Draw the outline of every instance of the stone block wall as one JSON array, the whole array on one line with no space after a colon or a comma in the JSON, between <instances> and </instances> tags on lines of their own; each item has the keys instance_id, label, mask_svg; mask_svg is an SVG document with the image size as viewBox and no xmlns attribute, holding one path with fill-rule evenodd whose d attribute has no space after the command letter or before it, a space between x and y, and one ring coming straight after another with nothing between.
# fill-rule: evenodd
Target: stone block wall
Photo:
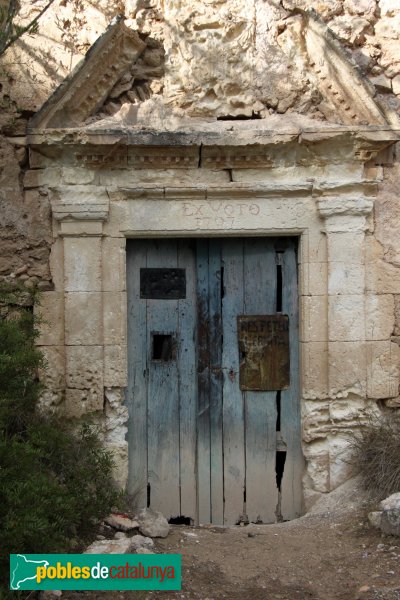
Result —
<instances>
[{"instance_id":1,"label":"stone block wall","mask_svg":"<svg viewBox=\"0 0 400 600\"><path fill-rule=\"evenodd\" d=\"M262 0L233 0L210 3L189 0L164 3L156 0L150 4L136 0L100 0L94 4L86 0L56 1L40 21L38 35L25 36L2 57L0 78L1 132L0 166L2 175L0 229L1 248L0 277L16 276L29 286L39 282L45 290L49 283L48 259L51 230L47 198L33 194L22 197L21 175L28 166L24 137L27 120L71 71L116 15L124 13L129 26L154 40L128 80L112 93L100 114L114 114L124 102L138 103L153 94L162 96L168 104L180 108L188 114L198 114L208 117L238 115L263 117L269 114L294 112L324 120L332 115L317 88L307 63L299 11L312 8L334 33L361 71L374 86L379 100L398 111L400 100L400 58L398 48L400 5L397 0L326 0L322 1L288 0L266 2ZM385 201L379 201L375 213L377 232L388 231L388 221L395 237L392 215L398 216L390 192ZM21 22L25 22L41 8L41 2L21 1ZM390 167L385 175L396 180L398 167ZM399 253L394 241L391 253ZM390 257L385 249L385 261Z\"/></svg>"}]
</instances>

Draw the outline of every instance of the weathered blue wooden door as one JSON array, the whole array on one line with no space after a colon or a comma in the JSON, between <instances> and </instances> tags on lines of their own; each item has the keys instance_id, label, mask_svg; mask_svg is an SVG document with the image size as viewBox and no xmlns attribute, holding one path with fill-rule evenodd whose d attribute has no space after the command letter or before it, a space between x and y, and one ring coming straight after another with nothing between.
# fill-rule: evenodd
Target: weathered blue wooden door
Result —
<instances>
[{"instance_id":1,"label":"weathered blue wooden door","mask_svg":"<svg viewBox=\"0 0 400 600\"><path fill-rule=\"evenodd\" d=\"M298 376L298 317L296 240L287 238L226 239L190 240L134 240L127 242L128 306L128 384L130 477L129 490L136 498L136 504L161 510L168 518L184 518L191 522L233 525L241 521L270 523L280 519L291 519L301 514L301 482L303 463L301 451Z\"/></svg>"}]
</instances>

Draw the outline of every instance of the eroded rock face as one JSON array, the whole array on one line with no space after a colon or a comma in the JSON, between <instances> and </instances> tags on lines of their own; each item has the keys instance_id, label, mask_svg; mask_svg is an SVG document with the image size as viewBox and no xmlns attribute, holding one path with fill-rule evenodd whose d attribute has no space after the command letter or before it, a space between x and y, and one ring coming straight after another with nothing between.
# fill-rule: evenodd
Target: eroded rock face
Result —
<instances>
[{"instance_id":1,"label":"eroded rock face","mask_svg":"<svg viewBox=\"0 0 400 600\"><path fill-rule=\"evenodd\" d=\"M56 3L41 19L38 36L25 38L8 52L5 62L12 76L12 84L5 82L2 92L10 106L14 105L35 111L78 62L115 16L124 12L129 26L141 32L148 41L148 48L135 68L127 72L112 92L106 114L111 114L122 101L141 102L153 94L162 94L168 104L183 108L188 114L221 116L262 114L264 110L282 112L289 110L317 113L319 100L314 81L308 75L300 11L313 9L345 46L358 66L371 78L383 75L388 79L383 95L390 92L391 81L400 71L398 44L400 8L396 2L369 0L324 1L286 0L280 4L258 0L173 0L165 4L159 0L149 3L132 0L115 0L93 4L87 0L79 1ZM21 15L25 21L38 9L27 0L23 0ZM32 67L31 74L24 72L24 80L19 75L22 63Z\"/></svg>"}]
</instances>

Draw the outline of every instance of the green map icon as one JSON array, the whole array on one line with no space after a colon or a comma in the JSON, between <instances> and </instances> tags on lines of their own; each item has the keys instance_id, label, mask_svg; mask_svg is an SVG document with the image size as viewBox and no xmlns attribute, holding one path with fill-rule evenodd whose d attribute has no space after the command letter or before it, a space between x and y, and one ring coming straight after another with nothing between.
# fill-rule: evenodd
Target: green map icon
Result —
<instances>
[{"instance_id":1,"label":"green map icon","mask_svg":"<svg viewBox=\"0 0 400 600\"><path fill-rule=\"evenodd\" d=\"M16 554L16 565L14 560L13 569L11 575L10 588L13 590L19 590L21 584L29 580L36 580L36 571L38 566L42 566L47 567L49 564L49 562L45 560L41 560L35 561L36 560L27 559L23 554Z\"/></svg>"}]
</instances>

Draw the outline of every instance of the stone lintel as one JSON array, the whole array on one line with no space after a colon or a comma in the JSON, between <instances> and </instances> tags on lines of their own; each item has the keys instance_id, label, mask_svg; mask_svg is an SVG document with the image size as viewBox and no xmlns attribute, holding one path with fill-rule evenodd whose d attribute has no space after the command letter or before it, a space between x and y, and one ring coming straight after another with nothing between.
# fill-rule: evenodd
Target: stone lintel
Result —
<instances>
[{"instance_id":1,"label":"stone lintel","mask_svg":"<svg viewBox=\"0 0 400 600\"><path fill-rule=\"evenodd\" d=\"M355 199L363 198L367 201L376 196L377 186L375 182L365 181L357 182L320 184L316 187L312 182L305 184L253 184L233 182L227 185L205 185L166 187L153 186L151 184L133 188L107 188L108 194L111 200L143 199L161 200L176 199L231 199L254 198L315 197L322 217L325 211L329 211L330 207L337 213L347 213L351 208L359 212L358 204L354 205ZM335 201L337 205L337 211L335 207Z\"/></svg>"},{"instance_id":2,"label":"stone lintel","mask_svg":"<svg viewBox=\"0 0 400 600\"><path fill-rule=\"evenodd\" d=\"M287 197L300 197L310 196L312 189L312 184L306 185L259 185L255 186L244 184L231 183L231 185L223 186L207 186L203 185L190 187L184 186L159 188L161 187L145 186L130 188L121 188L117 191L110 191L110 198L114 197L120 199L153 199L167 200L171 199L175 200L184 199L210 199L257 198L272 197L276 198Z\"/></svg>"}]
</instances>

